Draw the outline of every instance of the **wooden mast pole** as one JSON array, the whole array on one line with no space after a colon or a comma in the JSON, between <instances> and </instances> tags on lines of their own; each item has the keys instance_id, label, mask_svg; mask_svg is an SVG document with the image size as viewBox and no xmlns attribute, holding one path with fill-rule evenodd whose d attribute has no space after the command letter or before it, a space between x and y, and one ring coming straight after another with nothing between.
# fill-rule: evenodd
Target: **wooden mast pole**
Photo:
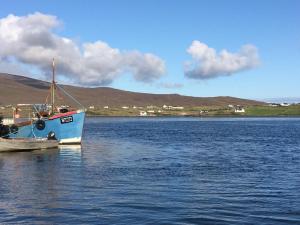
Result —
<instances>
[{"instance_id":1,"label":"wooden mast pole","mask_svg":"<svg viewBox=\"0 0 300 225\"><path fill-rule=\"evenodd\" d=\"M55 107L55 61L53 57L52 66L52 81L51 96L51 114L54 114L55 110L54 111Z\"/></svg>"}]
</instances>

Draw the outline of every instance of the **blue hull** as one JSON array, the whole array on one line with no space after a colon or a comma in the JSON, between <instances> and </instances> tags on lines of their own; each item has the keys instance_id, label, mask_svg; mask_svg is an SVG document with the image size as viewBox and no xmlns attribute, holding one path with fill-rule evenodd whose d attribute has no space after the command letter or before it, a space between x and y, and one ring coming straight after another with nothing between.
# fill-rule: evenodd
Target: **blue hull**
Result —
<instances>
[{"instance_id":1,"label":"blue hull","mask_svg":"<svg viewBox=\"0 0 300 225\"><path fill-rule=\"evenodd\" d=\"M41 130L37 129L36 124L31 125L27 125L19 128L18 134L9 135L12 137L21 138L27 138L38 137L45 138L51 131L55 133L55 136L60 143L61 144L77 144L81 143L83 126L85 117L85 112L78 112L74 114L53 119L48 119L44 120L45 122L45 128Z\"/></svg>"}]
</instances>

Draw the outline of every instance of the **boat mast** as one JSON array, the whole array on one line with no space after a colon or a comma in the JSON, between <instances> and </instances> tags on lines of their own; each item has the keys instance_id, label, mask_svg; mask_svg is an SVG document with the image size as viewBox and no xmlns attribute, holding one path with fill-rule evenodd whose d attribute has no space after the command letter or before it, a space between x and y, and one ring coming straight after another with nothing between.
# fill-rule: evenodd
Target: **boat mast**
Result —
<instances>
[{"instance_id":1,"label":"boat mast","mask_svg":"<svg viewBox=\"0 0 300 225\"><path fill-rule=\"evenodd\" d=\"M54 114L55 102L55 61L53 57L52 68L52 77L51 92L51 114Z\"/></svg>"}]
</instances>

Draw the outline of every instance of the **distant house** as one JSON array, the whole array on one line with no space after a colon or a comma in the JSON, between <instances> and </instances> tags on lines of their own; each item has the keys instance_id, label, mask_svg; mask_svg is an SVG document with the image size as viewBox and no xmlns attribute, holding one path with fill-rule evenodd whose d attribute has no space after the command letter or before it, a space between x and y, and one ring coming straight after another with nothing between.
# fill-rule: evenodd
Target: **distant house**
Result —
<instances>
[{"instance_id":1,"label":"distant house","mask_svg":"<svg viewBox=\"0 0 300 225\"><path fill-rule=\"evenodd\" d=\"M105 106L102 108L107 109L109 108L109 106Z\"/></svg>"},{"instance_id":2,"label":"distant house","mask_svg":"<svg viewBox=\"0 0 300 225\"><path fill-rule=\"evenodd\" d=\"M122 106L122 109L129 109L129 107L127 106Z\"/></svg>"},{"instance_id":3,"label":"distant house","mask_svg":"<svg viewBox=\"0 0 300 225\"><path fill-rule=\"evenodd\" d=\"M153 110L148 110L147 113L155 113L155 111Z\"/></svg>"},{"instance_id":4,"label":"distant house","mask_svg":"<svg viewBox=\"0 0 300 225\"><path fill-rule=\"evenodd\" d=\"M95 109L95 106L89 106L89 109Z\"/></svg>"},{"instance_id":5,"label":"distant house","mask_svg":"<svg viewBox=\"0 0 300 225\"><path fill-rule=\"evenodd\" d=\"M244 107L240 106L236 106L235 111L235 113L245 113L245 111Z\"/></svg>"},{"instance_id":6,"label":"distant house","mask_svg":"<svg viewBox=\"0 0 300 225\"><path fill-rule=\"evenodd\" d=\"M280 104L276 103L270 103L269 106L274 107L282 106Z\"/></svg>"},{"instance_id":7,"label":"distant house","mask_svg":"<svg viewBox=\"0 0 300 225\"><path fill-rule=\"evenodd\" d=\"M147 112L143 111L140 111L140 116L147 116Z\"/></svg>"},{"instance_id":8,"label":"distant house","mask_svg":"<svg viewBox=\"0 0 300 225\"><path fill-rule=\"evenodd\" d=\"M31 108L32 104L26 104L28 103L24 104L17 104L17 106L22 107L30 106ZM13 106L12 105L8 105L5 107L9 108Z\"/></svg>"},{"instance_id":9,"label":"distant house","mask_svg":"<svg viewBox=\"0 0 300 225\"><path fill-rule=\"evenodd\" d=\"M201 114L208 113L210 111L206 110L200 110L199 114L200 113Z\"/></svg>"},{"instance_id":10,"label":"distant house","mask_svg":"<svg viewBox=\"0 0 300 225\"><path fill-rule=\"evenodd\" d=\"M234 108L234 105L230 104L227 106L230 108Z\"/></svg>"},{"instance_id":11,"label":"distant house","mask_svg":"<svg viewBox=\"0 0 300 225\"><path fill-rule=\"evenodd\" d=\"M172 109L179 110L183 110L185 108L181 106L175 106L173 107L172 108Z\"/></svg>"},{"instance_id":12,"label":"distant house","mask_svg":"<svg viewBox=\"0 0 300 225\"><path fill-rule=\"evenodd\" d=\"M138 107L134 106L133 105L133 109L136 109Z\"/></svg>"},{"instance_id":13,"label":"distant house","mask_svg":"<svg viewBox=\"0 0 300 225\"><path fill-rule=\"evenodd\" d=\"M280 106L286 107L291 105L292 104L286 103L281 103Z\"/></svg>"},{"instance_id":14,"label":"distant house","mask_svg":"<svg viewBox=\"0 0 300 225\"><path fill-rule=\"evenodd\" d=\"M163 105L163 109L173 109L174 107L173 106Z\"/></svg>"}]
</instances>

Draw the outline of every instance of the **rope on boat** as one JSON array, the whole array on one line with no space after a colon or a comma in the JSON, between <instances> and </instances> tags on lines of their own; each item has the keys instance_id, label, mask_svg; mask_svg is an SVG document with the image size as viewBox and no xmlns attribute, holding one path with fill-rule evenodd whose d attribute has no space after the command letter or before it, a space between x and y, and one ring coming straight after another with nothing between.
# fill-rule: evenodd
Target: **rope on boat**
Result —
<instances>
[{"instance_id":1,"label":"rope on boat","mask_svg":"<svg viewBox=\"0 0 300 225\"><path fill-rule=\"evenodd\" d=\"M37 112L40 117L42 117L42 116L38 110L37 109L35 105L33 103L33 107L36 112Z\"/></svg>"},{"instance_id":2,"label":"rope on boat","mask_svg":"<svg viewBox=\"0 0 300 225\"><path fill-rule=\"evenodd\" d=\"M81 107L84 109L86 108L77 100L70 94L67 92L61 87L57 84L55 85L62 91L76 103Z\"/></svg>"},{"instance_id":3,"label":"rope on boat","mask_svg":"<svg viewBox=\"0 0 300 225\"><path fill-rule=\"evenodd\" d=\"M35 139L36 137L36 136L34 132L34 127L32 122L31 126L32 130L31 128L32 132L33 135Z\"/></svg>"}]
</instances>

